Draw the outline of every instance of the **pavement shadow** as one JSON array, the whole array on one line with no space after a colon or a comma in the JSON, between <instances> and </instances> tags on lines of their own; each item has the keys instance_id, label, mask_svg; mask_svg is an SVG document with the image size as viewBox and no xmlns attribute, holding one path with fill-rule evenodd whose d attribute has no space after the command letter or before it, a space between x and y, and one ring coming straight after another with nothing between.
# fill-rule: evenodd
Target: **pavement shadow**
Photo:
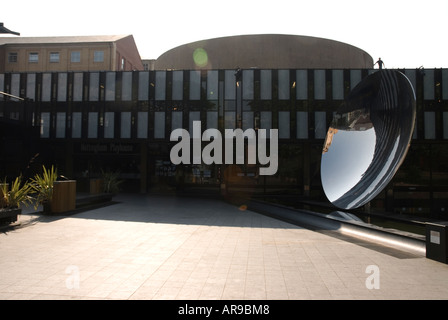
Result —
<instances>
[{"instance_id":1,"label":"pavement shadow","mask_svg":"<svg viewBox=\"0 0 448 320\"><path fill-rule=\"evenodd\" d=\"M287 224L272 217L263 216L250 210L245 202L228 202L218 197L210 196L187 196L168 194L128 194L124 193L118 195L110 202L99 204L95 207L88 207L61 214L47 215L40 214L36 221L47 223L68 217L84 219L107 220L152 223L197 225L237 227L263 227L267 226L271 228L302 228L296 225Z\"/></svg>"}]
</instances>

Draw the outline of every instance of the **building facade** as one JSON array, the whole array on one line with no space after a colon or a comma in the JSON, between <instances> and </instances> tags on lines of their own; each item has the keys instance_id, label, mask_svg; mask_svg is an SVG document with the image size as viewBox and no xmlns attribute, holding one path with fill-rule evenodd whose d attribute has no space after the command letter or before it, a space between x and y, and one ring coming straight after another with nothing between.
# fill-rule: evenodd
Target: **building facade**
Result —
<instances>
[{"instance_id":1,"label":"building facade","mask_svg":"<svg viewBox=\"0 0 448 320\"><path fill-rule=\"evenodd\" d=\"M365 69L373 67L373 59L368 53L354 46L334 40L305 36L278 34L260 34L258 35L242 35L208 39L182 45L167 51L156 59L154 69L158 70L218 69L234 69L238 67L242 69L248 69L252 68L259 69Z\"/></svg>"},{"instance_id":2,"label":"building facade","mask_svg":"<svg viewBox=\"0 0 448 320\"><path fill-rule=\"evenodd\" d=\"M136 45L132 35L126 35L124 36L100 36L44 37L6 37L0 38L0 72L56 72L79 71L122 71L143 70L143 65Z\"/></svg>"},{"instance_id":3,"label":"building facade","mask_svg":"<svg viewBox=\"0 0 448 320\"><path fill-rule=\"evenodd\" d=\"M104 57L112 58L94 70L88 66L72 69L70 61L62 72L57 69L23 69L10 67L23 59L24 64L35 66L30 60L35 49L20 50L22 46L3 45L0 49L1 61L8 61L0 72L0 99L0 176L29 175L42 164L55 164L62 175L77 180L79 189L87 188L89 179L100 177L103 172L118 172L124 181L123 190L131 192L166 191L191 192L271 198L275 201L294 200L328 203L322 188L320 176L320 162L328 128L334 113L355 86L366 76L377 71L370 56L361 49L332 40L288 35L249 35L205 40L181 46L168 51L155 60L148 61L147 70L135 71L136 62L128 64L118 57L129 57L128 52L135 52L132 38L118 39L87 47L81 57L95 58L95 52L111 48ZM371 202L371 207L384 211L395 211L448 218L448 69L402 69L415 89L417 103L417 116L412 142L406 159L388 187ZM278 169L275 175L260 175L260 163L209 164L196 161L175 165L171 160L170 151L179 142L169 139L175 129L183 128L192 134L194 121L201 121L201 133L208 129L218 129L223 137L225 129L278 129ZM43 65L42 56L52 66L49 59L56 59L55 48L46 48L37 58ZM77 49L67 45L67 52L59 55L60 61L70 59ZM200 147L204 148L209 143L203 140Z\"/></svg>"},{"instance_id":4,"label":"building facade","mask_svg":"<svg viewBox=\"0 0 448 320\"><path fill-rule=\"evenodd\" d=\"M0 90L25 99L19 100L6 96L0 97L0 118L4 123L14 121L36 130L21 147L2 140L1 175L23 172L24 168L43 163L57 165L60 173L77 181L80 188L85 180L100 176L102 171L118 172L126 182L123 187L126 191L145 192L152 190L181 190L185 192L208 192L219 194L225 189L228 194L282 198L288 195L295 198L326 202L320 180L320 160L328 127L334 113L354 86L375 69L255 69L241 69L237 77L234 69L214 70L171 70L120 72L0 73ZM382 210L446 217L448 191L448 69L400 69L409 79L415 89L417 101L417 118L411 147L403 164L391 183L372 203L372 207ZM192 132L193 121L201 121L202 131L213 127L224 133L224 129L278 129L278 172L272 176L259 176L260 164L186 164L174 165L170 160L170 150L177 142L169 140L173 129L182 128ZM12 150L20 150L20 159L13 157Z\"/></svg>"}]
</instances>

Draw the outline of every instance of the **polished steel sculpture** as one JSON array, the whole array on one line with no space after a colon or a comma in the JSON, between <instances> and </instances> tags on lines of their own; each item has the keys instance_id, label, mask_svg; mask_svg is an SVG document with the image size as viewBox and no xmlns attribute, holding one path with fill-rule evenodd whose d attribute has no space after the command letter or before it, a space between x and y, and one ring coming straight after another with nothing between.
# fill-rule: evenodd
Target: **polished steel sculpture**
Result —
<instances>
[{"instance_id":1,"label":"polished steel sculpture","mask_svg":"<svg viewBox=\"0 0 448 320\"><path fill-rule=\"evenodd\" d=\"M381 192L391 180L405 158L411 140L415 122L416 106L414 89L406 76L399 71L383 69L370 74L354 88L335 114L328 130L323 149L321 164L321 180L324 191L329 201L337 207L343 209L353 209L365 205Z\"/></svg>"}]
</instances>

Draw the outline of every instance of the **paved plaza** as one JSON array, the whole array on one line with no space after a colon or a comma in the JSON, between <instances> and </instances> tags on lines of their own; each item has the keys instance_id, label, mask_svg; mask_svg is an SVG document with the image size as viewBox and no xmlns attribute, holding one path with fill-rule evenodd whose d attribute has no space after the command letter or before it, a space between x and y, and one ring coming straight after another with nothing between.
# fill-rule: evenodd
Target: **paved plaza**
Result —
<instances>
[{"instance_id":1,"label":"paved plaza","mask_svg":"<svg viewBox=\"0 0 448 320\"><path fill-rule=\"evenodd\" d=\"M156 195L124 195L114 197L114 204L65 216L44 216L30 212L22 214L15 228L0 227L0 299L155 299L178 300L215 299L219 300L248 299L286 300L305 299L448 299L448 265L421 257L397 256L285 222L218 200Z\"/></svg>"}]
</instances>

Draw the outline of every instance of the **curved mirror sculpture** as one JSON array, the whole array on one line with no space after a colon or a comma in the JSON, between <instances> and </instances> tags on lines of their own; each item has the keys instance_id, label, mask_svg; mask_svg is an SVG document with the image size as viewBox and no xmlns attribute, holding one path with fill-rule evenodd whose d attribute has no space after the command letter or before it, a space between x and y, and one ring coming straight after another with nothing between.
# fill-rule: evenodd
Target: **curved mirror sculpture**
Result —
<instances>
[{"instance_id":1,"label":"curved mirror sculpture","mask_svg":"<svg viewBox=\"0 0 448 320\"><path fill-rule=\"evenodd\" d=\"M398 71L382 69L368 76L354 88L335 115L327 133L323 149L321 163L321 178L324 191L329 201L339 208L344 209L350 209L359 207L367 203L375 197L391 180L401 164L408 150L414 127L416 109L415 94L411 84L405 75Z\"/></svg>"}]
</instances>

